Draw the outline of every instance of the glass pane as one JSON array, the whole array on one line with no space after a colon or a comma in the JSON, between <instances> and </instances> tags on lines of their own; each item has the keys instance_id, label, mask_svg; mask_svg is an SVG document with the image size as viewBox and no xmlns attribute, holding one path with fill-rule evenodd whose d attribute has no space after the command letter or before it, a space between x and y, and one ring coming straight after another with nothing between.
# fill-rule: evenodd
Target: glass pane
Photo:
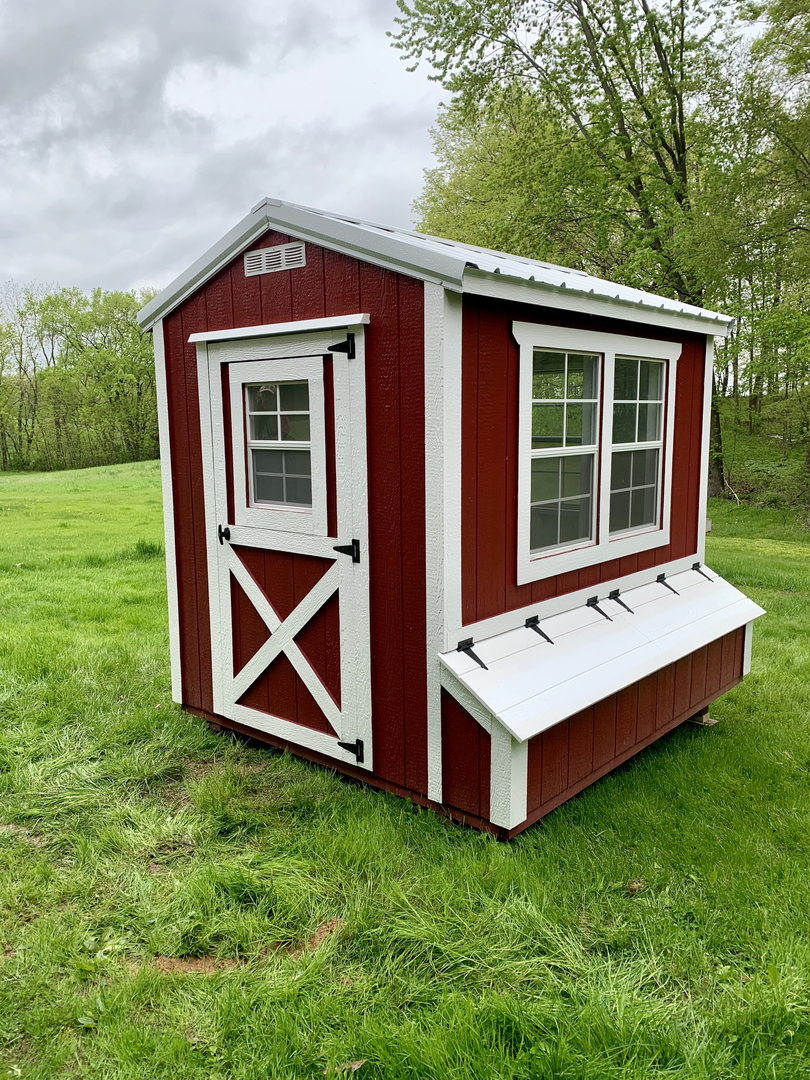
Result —
<instances>
[{"instance_id":1,"label":"glass pane","mask_svg":"<svg viewBox=\"0 0 810 1080\"><path fill-rule=\"evenodd\" d=\"M563 399L565 395L565 354L535 351L533 361L533 384L532 395L534 399Z\"/></svg>"},{"instance_id":2,"label":"glass pane","mask_svg":"<svg viewBox=\"0 0 810 1080\"><path fill-rule=\"evenodd\" d=\"M256 440L278 440L278 421L276 415L264 414L258 414L250 416L251 435L251 439Z\"/></svg>"},{"instance_id":3,"label":"glass pane","mask_svg":"<svg viewBox=\"0 0 810 1080\"><path fill-rule=\"evenodd\" d=\"M632 359L617 357L615 363L614 400L637 400L638 378L638 371L639 361Z\"/></svg>"},{"instance_id":4,"label":"glass pane","mask_svg":"<svg viewBox=\"0 0 810 1080\"><path fill-rule=\"evenodd\" d=\"M288 475L285 480L286 492L286 502L291 504L312 506L311 481L308 477L291 477Z\"/></svg>"},{"instance_id":5,"label":"glass pane","mask_svg":"<svg viewBox=\"0 0 810 1080\"><path fill-rule=\"evenodd\" d=\"M661 420L662 406L658 404L642 404L639 407L638 442L655 441L661 439Z\"/></svg>"},{"instance_id":6,"label":"glass pane","mask_svg":"<svg viewBox=\"0 0 810 1080\"><path fill-rule=\"evenodd\" d=\"M253 457L254 471L262 473L273 473L281 475L283 471L283 459L284 455L282 451L276 450L255 449L251 451Z\"/></svg>"},{"instance_id":7,"label":"glass pane","mask_svg":"<svg viewBox=\"0 0 810 1080\"><path fill-rule=\"evenodd\" d=\"M596 430L597 416L597 407L596 403L586 403L579 407L582 411L582 440L581 445L595 445L597 440Z\"/></svg>"},{"instance_id":8,"label":"glass pane","mask_svg":"<svg viewBox=\"0 0 810 1080\"><path fill-rule=\"evenodd\" d=\"M614 491L631 487L631 475L633 452L620 452L612 454L611 483L611 490Z\"/></svg>"},{"instance_id":9,"label":"glass pane","mask_svg":"<svg viewBox=\"0 0 810 1080\"><path fill-rule=\"evenodd\" d=\"M590 497L560 503L560 543L566 543L590 538L591 527L591 517L590 512L591 502Z\"/></svg>"},{"instance_id":10,"label":"glass pane","mask_svg":"<svg viewBox=\"0 0 810 1080\"><path fill-rule=\"evenodd\" d=\"M640 361L639 397L641 400L658 401L663 401L663 376L664 364L660 362L648 361Z\"/></svg>"},{"instance_id":11,"label":"glass pane","mask_svg":"<svg viewBox=\"0 0 810 1080\"><path fill-rule=\"evenodd\" d=\"M568 362L568 398L573 399L596 399L596 378L598 357L594 356L587 356L569 355Z\"/></svg>"},{"instance_id":12,"label":"glass pane","mask_svg":"<svg viewBox=\"0 0 810 1080\"><path fill-rule=\"evenodd\" d=\"M277 388L276 384L261 384L257 385L247 386L249 411L253 412L272 412L277 410Z\"/></svg>"},{"instance_id":13,"label":"glass pane","mask_svg":"<svg viewBox=\"0 0 810 1080\"><path fill-rule=\"evenodd\" d=\"M530 548L533 552L543 548L556 546L557 542L558 526L559 502L554 504L536 507L532 507L531 512L530 539Z\"/></svg>"},{"instance_id":14,"label":"glass pane","mask_svg":"<svg viewBox=\"0 0 810 1080\"><path fill-rule=\"evenodd\" d=\"M283 479L281 475L259 474L254 474L254 495L256 502L270 502L279 503L284 501L283 492Z\"/></svg>"},{"instance_id":15,"label":"glass pane","mask_svg":"<svg viewBox=\"0 0 810 1080\"><path fill-rule=\"evenodd\" d=\"M308 441L310 437L310 419L308 414L281 414L281 436L282 440L300 441Z\"/></svg>"},{"instance_id":16,"label":"glass pane","mask_svg":"<svg viewBox=\"0 0 810 1080\"><path fill-rule=\"evenodd\" d=\"M609 527L611 533L628 529L630 520L630 491L612 492L610 500L610 520Z\"/></svg>"},{"instance_id":17,"label":"glass pane","mask_svg":"<svg viewBox=\"0 0 810 1080\"><path fill-rule=\"evenodd\" d=\"M653 524L655 520L655 488L633 489L631 496L631 506L630 525L634 528L647 524Z\"/></svg>"},{"instance_id":18,"label":"glass pane","mask_svg":"<svg viewBox=\"0 0 810 1080\"><path fill-rule=\"evenodd\" d=\"M568 404L566 412L566 445L582 445L583 404Z\"/></svg>"},{"instance_id":19,"label":"glass pane","mask_svg":"<svg viewBox=\"0 0 810 1080\"><path fill-rule=\"evenodd\" d=\"M630 443L636 441L636 414L637 406L633 404L614 404L613 427L613 443Z\"/></svg>"},{"instance_id":20,"label":"glass pane","mask_svg":"<svg viewBox=\"0 0 810 1080\"><path fill-rule=\"evenodd\" d=\"M563 446L563 431L564 405L552 405L534 405L532 416L532 447L536 449L546 447Z\"/></svg>"},{"instance_id":21,"label":"glass pane","mask_svg":"<svg viewBox=\"0 0 810 1080\"><path fill-rule=\"evenodd\" d=\"M559 495L559 472L560 458L555 457L537 458L532 460L531 477L531 502L535 503L558 499Z\"/></svg>"},{"instance_id":22,"label":"glass pane","mask_svg":"<svg viewBox=\"0 0 810 1080\"><path fill-rule=\"evenodd\" d=\"M307 477L311 476L311 464L310 451L306 450L289 450L283 452L284 462L284 470L287 475L305 476Z\"/></svg>"},{"instance_id":23,"label":"glass pane","mask_svg":"<svg viewBox=\"0 0 810 1080\"><path fill-rule=\"evenodd\" d=\"M566 457L562 459L562 493L563 497L582 495L590 495L592 491L593 457L589 456L578 456Z\"/></svg>"},{"instance_id":24,"label":"glass pane","mask_svg":"<svg viewBox=\"0 0 810 1080\"><path fill-rule=\"evenodd\" d=\"M282 411L309 411L309 405L308 382L300 382L298 383L292 383L280 384L279 388L280 394L280 406Z\"/></svg>"},{"instance_id":25,"label":"glass pane","mask_svg":"<svg viewBox=\"0 0 810 1080\"><path fill-rule=\"evenodd\" d=\"M632 482L635 487L657 483L658 461L658 449L633 451L633 477Z\"/></svg>"}]
</instances>

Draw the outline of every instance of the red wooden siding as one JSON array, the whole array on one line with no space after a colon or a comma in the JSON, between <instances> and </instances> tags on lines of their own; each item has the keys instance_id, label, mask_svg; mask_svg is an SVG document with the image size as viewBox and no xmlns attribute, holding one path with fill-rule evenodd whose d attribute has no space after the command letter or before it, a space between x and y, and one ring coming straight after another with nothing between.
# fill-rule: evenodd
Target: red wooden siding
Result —
<instances>
[{"instance_id":1,"label":"red wooden siding","mask_svg":"<svg viewBox=\"0 0 810 1080\"><path fill-rule=\"evenodd\" d=\"M184 705L213 713L205 529L195 347L187 342L190 333L369 311L371 321L365 332L366 350L371 660L374 771L379 777L423 795L427 788L424 403L423 283L308 244L306 268L245 278L241 254L165 320L166 361L170 417ZM255 247L286 243L290 237L268 232ZM329 373L325 372L329 420Z\"/></svg>"},{"instance_id":2,"label":"red wooden siding","mask_svg":"<svg viewBox=\"0 0 810 1080\"><path fill-rule=\"evenodd\" d=\"M490 810L490 785L491 741L490 736L466 710L443 688L441 694L442 766L443 802L449 806L475 817L488 819Z\"/></svg>"},{"instance_id":3,"label":"red wooden siding","mask_svg":"<svg viewBox=\"0 0 810 1080\"><path fill-rule=\"evenodd\" d=\"M738 683L743 675L744 628L735 631L571 717L530 740L528 754L528 778L527 823L536 820L606 773Z\"/></svg>"},{"instance_id":4,"label":"red wooden siding","mask_svg":"<svg viewBox=\"0 0 810 1080\"><path fill-rule=\"evenodd\" d=\"M617 321L534 309L489 299L464 296L462 332L462 619L467 624L696 553L697 549L705 339L698 335L680 334ZM519 351L510 330L513 319L683 342L675 396L671 532L670 544L646 552L517 586L518 369Z\"/></svg>"}]
</instances>

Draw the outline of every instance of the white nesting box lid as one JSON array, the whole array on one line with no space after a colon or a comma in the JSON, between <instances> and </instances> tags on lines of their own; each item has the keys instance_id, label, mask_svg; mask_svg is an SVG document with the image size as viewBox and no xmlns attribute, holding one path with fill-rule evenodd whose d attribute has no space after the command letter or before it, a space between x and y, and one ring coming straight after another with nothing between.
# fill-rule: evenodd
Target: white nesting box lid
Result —
<instances>
[{"instance_id":1,"label":"white nesting box lid","mask_svg":"<svg viewBox=\"0 0 810 1080\"><path fill-rule=\"evenodd\" d=\"M763 609L719 576L703 567L700 572L694 569L622 593L620 597L630 612L613 599L598 600L602 614L592 607L581 607L547 618L537 625L554 643L550 644L528 626L474 642L474 652L486 666L485 670L468 653L457 651L440 654L440 661L515 738L522 742L764 614Z\"/></svg>"}]
</instances>

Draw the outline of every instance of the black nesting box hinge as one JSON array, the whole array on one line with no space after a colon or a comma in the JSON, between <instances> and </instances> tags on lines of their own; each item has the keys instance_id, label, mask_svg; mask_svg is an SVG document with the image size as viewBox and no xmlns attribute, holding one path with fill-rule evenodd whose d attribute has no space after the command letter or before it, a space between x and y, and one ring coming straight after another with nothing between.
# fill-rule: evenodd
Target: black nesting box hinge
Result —
<instances>
[{"instance_id":1,"label":"black nesting box hinge","mask_svg":"<svg viewBox=\"0 0 810 1080\"><path fill-rule=\"evenodd\" d=\"M358 763L363 763L364 759L364 745L362 739L358 739L353 743L338 741L337 745L342 749L354 754Z\"/></svg>"},{"instance_id":2,"label":"black nesting box hinge","mask_svg":"<svg viewBox=\"0 0 810 1080\"><path fill-rule=\"evenodd\" d=\"M680 595L677 590L676 590L666 581L666 577L665 573L662 573L657 576L656 581L664 586L676 595Z\"/></svg>"},{"instance_id":3,"label":"black nesting box hinge","mask_svg":"<svg viewBox=\"0 0 810 1080\"><path fill-rule=\"evenodd\" d=\"M457 651L462 652L471 657L479 666L485 670L488 670L487 666L473 650L473 638L469 638L458 642Z\"/></svg>"},{"instance_id":4,"label":"black nesting box hinge","mask_svg":"<svg viewBox=\"0 0 810 1080\"><path fill-rule=\"evenodd\" d=\"M537 615L526 618L525 626L535 632L547 642L553 645L554 643L550 637L539 627L539 617Z\"/></svg>"},{"instance_id":5,"label":"black nesting box hinge","mask_svg":"<svg viewBox=\"0 0 810 1080\"><path fill-rule=\"evenodd\" d=\"M348 359L354 359L356 355L355 348L355 337L354 333L347 333L346 340L328 347L329 351L335 353L346 353Z\"/></svg>"},{"instance_id":6,"label":"black nesting box hinge","mask_svg":"<svg viewBox=\"0 0 810 1080\"><path fill-rule=\"evenodd\" d=\"M360 563L360 540L355 538L350 544L340 545L334 545L332 549L341 554L350 555L353 563Z\"/></svg>"},{"instance_id":7,"label":"black nesting box hinge","mask_svg":"<svg viewBox=\"0 0 810 1080\"><path fill-rule=\"evenodd\" d=\"M614 589L609 594L608 599L612 600L623 608L629 613L633 613L632 609L620 598L620 589Z\"/></svg>"},{"instance_id":8,"label":"black nesting box hinge","mask_svg":"<svg viewBox=\"0 0 810 1080\"><path fill-rule=\"evenodd\" d=\"M598 596L593 596L586 601L587 607L592 608L606 619L609 621L613 621L611 617L603 610L599 607L598 600Z\"/></svg>"}]
</instances>

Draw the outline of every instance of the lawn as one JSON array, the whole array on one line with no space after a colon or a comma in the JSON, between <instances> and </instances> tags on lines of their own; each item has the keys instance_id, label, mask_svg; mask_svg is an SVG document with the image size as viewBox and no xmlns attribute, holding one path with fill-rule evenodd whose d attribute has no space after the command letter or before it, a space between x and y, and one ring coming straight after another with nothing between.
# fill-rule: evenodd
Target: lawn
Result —
<instances>
[{"instance_id":1,"label":"lawn","mask_svg":"<svg viewBox=\"0 0 810 1080\"><path fill-rule=\"evenodd\" d=\"M357 1077L469 1080L473 1078L810 1078L810 610L810 534L780 513L716 503L707 561L768 609L755 631L752 675L712 709L721 724L707 729L685 725L507 845L280 753L214 734L170 701L159 476L156 462L50 475L0 476L0 1077L223 1080L351 1075L348 1064L362 1061Z\"/></svg>"}]
</instances>

